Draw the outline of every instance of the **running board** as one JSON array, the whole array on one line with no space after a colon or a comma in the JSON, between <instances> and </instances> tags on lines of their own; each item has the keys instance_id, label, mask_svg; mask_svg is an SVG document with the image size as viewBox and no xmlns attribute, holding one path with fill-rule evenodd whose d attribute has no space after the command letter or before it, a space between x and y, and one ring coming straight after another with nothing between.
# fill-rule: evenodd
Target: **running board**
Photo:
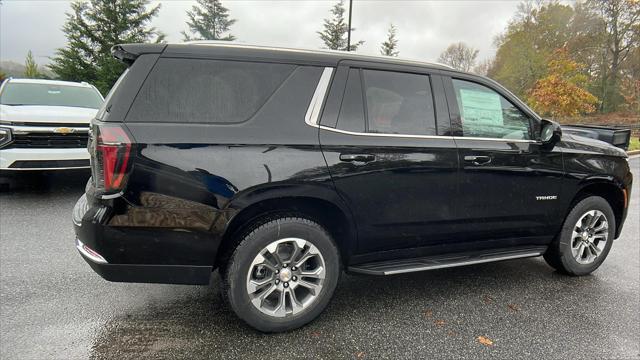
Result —
<instances>
[{"instance_id":1,"label":"running board","mask_svg":"<svg viewBox=\"0 0 640 360\"><path fill-rule=\"evenodd\" d=\"M348 267L349 272L373 275L389 275L430 270L470 265L522 258L541 256L546 251L547 247L532 247L515 250L511 249L505 250L495 250L471 253L464 253L425 257L373 262Z\"/></svg>"}]
</instances>

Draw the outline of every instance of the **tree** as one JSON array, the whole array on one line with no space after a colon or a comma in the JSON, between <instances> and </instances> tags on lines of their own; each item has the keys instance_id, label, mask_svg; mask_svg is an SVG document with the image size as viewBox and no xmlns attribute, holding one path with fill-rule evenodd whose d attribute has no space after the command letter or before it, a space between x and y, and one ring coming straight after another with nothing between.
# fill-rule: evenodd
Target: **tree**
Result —
<instances>
[{"instance_id":1,"label":"tree","mask_svg":"<svg viewBox=\"0 0 640 360\"><path fill-rule=\"evenodd\" d=\"M40 78L41 76L40 72L39 72L37 63L36 63L31 50L29 50L25 61L25 67L24 76L27 78Z\"/></svg>"},{"instance_id":2,"label":"tree","mask_svg":"<svg viewBox=\"0 0 640 360\"><path fill-rule=\"evenodd\" d=\"M8 78L8 75L2 71L0 71L0 83L1 83L6 79Z\"/></svg>"},{"instance_id":3,"label":"tree","mask_svg":"<svg viewBox=\"0 0 640 360\"><path fill-rule=\"evenodd\" d=\"M441 53L438 59L438 62L448 65L458 70L469 72L474 66L478 54L478 50L470 47L463 42L460 42L449 45L447 49Z\"/></svg>"},{"instance_id":4,"label":"tree","mask_svg":"<svg viewBox=\"0 0 640 360\"><path fill-rule=\"evenodd\" d=\"M492 67L495 60L496 59L490 58L482 61L477 64L472 70L473 73L483 76L487 76L489 71Z\"/></svg>"},{"instance_id":5,"label":"tree","mask_svg":"<svg viewBox=\"0 0 640 360\"><path fill-rule=\"evenodd\" d=\"M231 26L236 22L236 19L229 19L229 9L224 7L220 0L197 0L197 5L194 5L191 10L186 12L189 19L187 24L192 35L187 34L185 31L182 32L185 41L196 40L219 40L232 41L236 39L232 34L224 34L229 32Z\"/></svg>"},{"instance_id":6,"label":"tree","mask_svg":"<svg viewBox=\"0 0 640 360\"><path fill-rule=\"evenodd\" d=\"M382 55L391 56L398 56L399 52L397 51L398 41L396 38L397 28L392 24L390 24L387 36L387 40L382 43L380 51Z\"/></svg>"},{"instance_id":7,"label":"tree","mask_svg":"<svg viewBox=\"0 0 640 360\"><path fill-rule=\"evenodd\" d=\"M330 11L333 16L333 18L324 19L324 30L317 32L328 49L337 50L356 51L358 47L364 43L364 41L359 41L355 43L351 44L349 48L347 48L347 39L348 25L345 21L344 15L345 11L344 4L344 0L340 0ZM355 31L355 28L351 27L351 32Z\"/></svg>"},{"instance_id":8,"label":"tree","mask_svg":"<svg viewBox=\"0 0 640 360\"><path fill-rule=\"evenodd\" d=\"M634 64L640 63L637 56L633 56L634 52L640 45L640 0L588 0L576 2L573 6L561 4L555 1L547 2L525 2L520 5L517 13L511 21L506 31L496 39L496 60L489 70L488 75L501 83L519 96L526 96L537 80L548 75L547 60L557 48L566 48L571 59L581 64L580 72L588 77L586 89L601 100L597 108L602 112L608 112L620 109L623 102L629 103L629 95L633 97L634 81L640 81L640 75Z\"/></svg>"},{"instance_id":9,"label":"tree","mask_svg":"<svg viewBox=\"0 0 640 360\"><path fill-rule=\"evenodd\" d=\"M574 13L572 7L553 2L547 4L540 2L536 4L530 1L520 4L516 13L504 33L496 38L495 43L497 49L494 63L489 70L487 75L500 83L521 97L525 97L536 81L546 75L547 67L547 60L554 50L562 47L570 40L573 34L570 30L571 19Z\"/></svg>"},{"instance_id":10,"label":"tree","mask_svg":"<svg viewBox=\"0 0 640 360\"><path fill-rule=\"evenodd\" d=\"M122 43L139 43L154 40L158 42L163 41L164 35L148 25L158 13L160 5L147 9L150 0L80 0L71 3L71 12L67 14L67 20L63 28L67 38L67 47L58 49L49 67L60 79L72 81L85 81L93 83L102 93L106 93L125 69L125 65L112 57L110 50L112 46Z\"/></svg>"},{"instance_id":11,"label":"tree","mask_svg":"<svg viewBox=\"0 0 640 360\"><path fill-rule=\"evenodd\" d=\"M640 60L640 44L638 44L630 55L623 64L623 70L621 76L620 84L621 96L625 99L625 104L619 108L623 110L631 112L636 114L640 114ZM637 37L640 37L640 31L638 31ZM639 29L640 30L640 24L638 24Z\"/></svg>"},{"instance_id":12,"label":"tree","mask_svg":"<svg viewBox=\"0 0 640 360\"><path fill-rule=\"evenodd\" d=\"M601 19L600 25L605 39L604 47L605 47L604 63L601 69L600 81L602 102L599 108L603 111L614 111L624 100L621 93L620 78L621 66L634 48L638 46L638 37L640 17L640 1L636 0L589 0L586 5L591 11L599 15Z\"/></svg>"},{"instance_id":13,"label":"tree","mask_svg":"<svg viewBox=\"0 0 640 360\"><path fill-rule=\"evenodd\" d=\"M528 100L534 110L543 115L549 115L554 118L566 116L575 116L582 113L590 113L596 110L595 104L597 104L598 99L584 88L588 78L580 72L583 65L570 59L569 54L566 48L562 48L556 50L552 55L548 64L548 75L536 82L532 90L530 91Z\"/></svg>"}]
</instances>

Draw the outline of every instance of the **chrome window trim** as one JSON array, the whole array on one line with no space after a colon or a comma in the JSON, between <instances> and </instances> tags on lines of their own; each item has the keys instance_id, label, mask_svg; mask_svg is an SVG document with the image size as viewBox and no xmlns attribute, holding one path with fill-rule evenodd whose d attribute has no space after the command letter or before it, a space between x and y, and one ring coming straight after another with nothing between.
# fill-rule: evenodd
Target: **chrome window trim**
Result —
<instances>
[{"instance_id":1,"label":"chrome window trim","mask_svg":"<svg viewBox=\"0 0 640 360\"><path fill-rule=\"evenodd\" d=\"M425 135L398 134L384 133L371 133L355 132L333 128L325 126L319 125L318 128L325 130L346 134L350 135L361 136L389 137L408 138L415 138L438 139L456 139L452 136Z\"/></svg>"},{"instance_id":2,"label":"chrome window trim","mask_svg":"<svg viewBox=\"0 0 640 360\"><path fill-rule=\"evenodd\" d=\"M465 140L493 141L527 143L538 143L538 141L533 140L515 139L493 138L466 137L454 136L430 135L422 135L402 134L380 133L369 133L355 132L333 128L321 125L311 125L321 129L349 135L360 136L390 137L407 138L430 139L442 139Z\"/></svg>"},{"instance_id":3,"label":"chrome window trim","mask_svg":"<svg viewBox=\"0 0 640 360\"><path fill-rule=\"evenodd\" d=\"M491 138L473 137L455 136L454 139L459 140L469 140L490 141L501 141L506 142L527 143L539 143L539 141L535 140L519 139L515 139L495 138Z\"/></svg>"},{"instance_id":4,"label":"chrome window trim","mask_svg":"<svg viewBox=\"0 0 640 360\"><path fill-rule=\"evenodd\" d=\"M318 127L321 108L326 96L334 69L331 67L325 67L317 85L305 115L305 122L311 126Z\"/></svg>"}]
</instances>

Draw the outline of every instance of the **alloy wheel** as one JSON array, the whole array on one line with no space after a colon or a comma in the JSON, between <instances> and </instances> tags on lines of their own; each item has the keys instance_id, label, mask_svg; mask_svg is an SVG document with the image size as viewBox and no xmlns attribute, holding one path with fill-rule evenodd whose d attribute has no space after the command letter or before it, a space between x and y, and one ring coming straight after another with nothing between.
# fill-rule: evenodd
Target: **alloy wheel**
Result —
<instances>
[{"instance_id":1,"label":"alloy wheel","mask_svg":"<svg viewBox=\"0 0 640 360\"><path fill-rule=\"evenodd\" d=\"M587 265L593 263L604 250L608 240L609 232L608 222L604 213L598 210L590 210L581 216L575 225L572 233L571 244L572 255L578 264Z\"/></svg>"},{"instance_id":2,"label":"alloy wheel","mask_svg":"<svg viewBox=\"0 0 640 360\"><path fill-rule=\"evenodd\" d=\"M298 238L283 238L275 241L266 246L256 255L249 268L246 285L247 292L254 307L266 315L277 317L284 317L296 315L307 308L316 301L323 287L326 272L324 259L321 253L311 242Z\"/></svg>"}]
</instances>

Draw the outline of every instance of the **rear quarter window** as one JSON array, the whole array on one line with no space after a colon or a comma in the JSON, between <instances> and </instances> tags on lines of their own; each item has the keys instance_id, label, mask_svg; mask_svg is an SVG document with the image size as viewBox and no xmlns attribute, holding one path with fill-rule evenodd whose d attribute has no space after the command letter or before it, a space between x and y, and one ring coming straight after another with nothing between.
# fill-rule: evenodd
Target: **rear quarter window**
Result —
<instances>
[{"instance_id":1,"label":"rear quarter window","mask_svg":"<svg viewBox=\"0 0 640 360\"><path fill-rule=\"evenodd\" d=\"M127 117L127 122L165 122L188 123L216 123L227 124L243 122L251 118L265 103L297 66L296 65L253 62L195 59L161 58L153 69L140 91Z\"/></svg>"}]
</instances>

